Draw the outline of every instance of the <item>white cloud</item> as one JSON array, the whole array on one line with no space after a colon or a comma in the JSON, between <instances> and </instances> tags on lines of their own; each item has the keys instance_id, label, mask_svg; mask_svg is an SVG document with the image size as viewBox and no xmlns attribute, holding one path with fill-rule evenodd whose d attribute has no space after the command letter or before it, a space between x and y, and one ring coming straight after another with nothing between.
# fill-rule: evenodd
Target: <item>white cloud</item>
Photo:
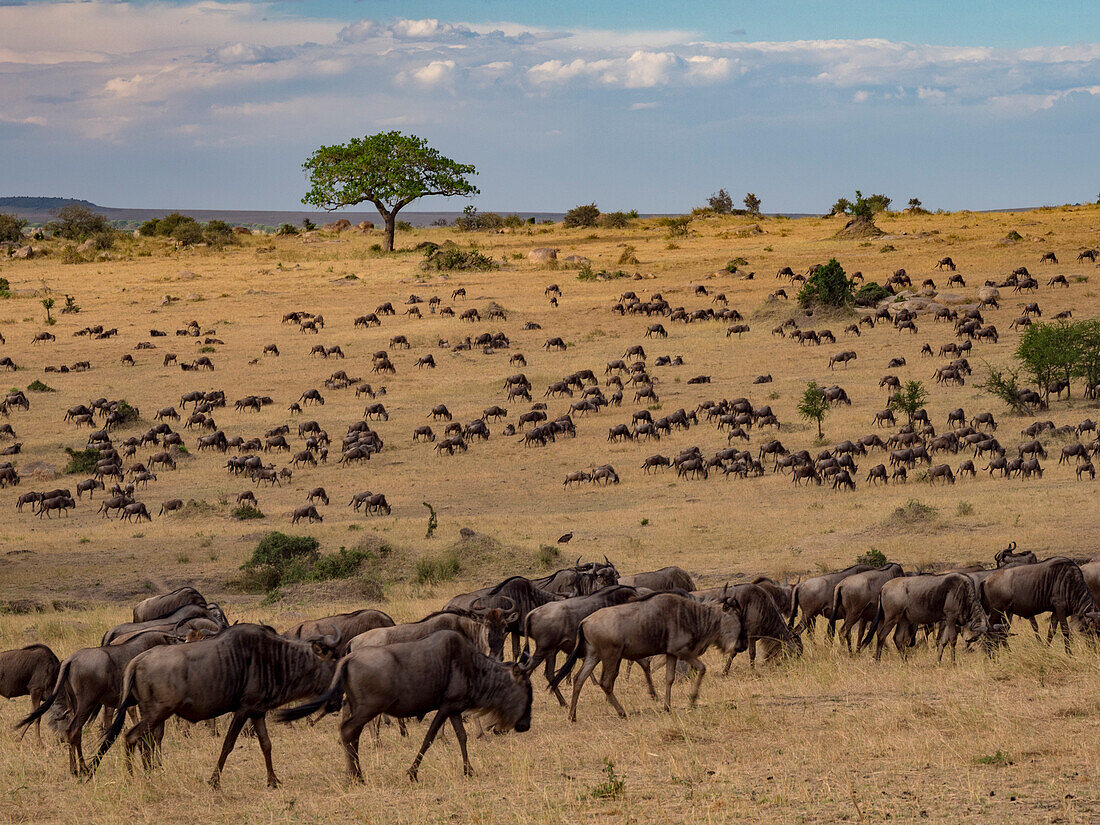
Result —
<instances>
[{"instance_id":1,"label":"white cloud","mask_svg":"<svg viewBox=\"0 0 1100 825\"><path fill-rule=\"evenodd\" d=\"M456 64L454 60L434 60L427 65L413 72L412 76L420 83L426 86L435 86L448 84L454 79Z\"/></svg>"}]
</instances>

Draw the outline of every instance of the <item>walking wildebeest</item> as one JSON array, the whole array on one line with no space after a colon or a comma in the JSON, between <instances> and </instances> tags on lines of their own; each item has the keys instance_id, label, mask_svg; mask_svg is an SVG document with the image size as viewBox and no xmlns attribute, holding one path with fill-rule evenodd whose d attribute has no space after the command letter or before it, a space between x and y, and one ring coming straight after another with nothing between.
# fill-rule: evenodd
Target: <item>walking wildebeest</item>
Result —
<instances>
[{"instance_id":1,"label":"walking wildebeest","mask_svg":"<svg viewBox=\"0 0 1100 825\"><path fill-rule=\"evenodd\" d=\"M1075 632L1094 633L1100 628L1100 611L1088 587L1080 567L1068 558L1054 557L1041 562L1002 567L989 575L984 581L982 595L984 606L992 617L1004 617L1006 624L1013 615L1031 619L1040 614L1050 612L1052 616L1048 642L1052 639L1056 626L1062 629L1067 651L1069 650L1069 635L1071 627Z\"/></svg>"},{"instance_id":2,"label":"walking wildebeest","mask_svg":"<svg viewBox=\"0 0 1100 825\"><path fill-rule=\"evenodd\" d=\"M30 696L32 713L38 708L44 696L55 683L60 663L57 657L50 648L42 644L34 644L18 649L0 652L0 696L10 699L22 696ZM36 732L39 744L41 744L40 717L35 719Z\"/></svg>"},{"instance_id":3,"label":"walking wildebeest","mask_svg":"<svg viewBox=\"0 0 1100 825\"><path fill-rule=\"evenodd\" d=\"M326 691L315 699L296 708L280 711L276 718L283 722L303 718L324 706L333 711L339 708L341 696L346 696L347 710L341 725L341 737L347 760L348 771L354 781L363 781L359 755L359 740L363 727L382 713L402 719L414 716L421 718L431 711L437 711L407 775L415 782L422 759L444 723L450 720L462 753L464 774L471 775L462 713L473 712L488 720L495 730L526 732L530 727L532 692L529 678L521 663L501 663L481 653L466 637L453 631L441 630L420 640L358 649L342 658Z\"/></svg>"},{"instance_id":4,"label":"walking wildebeest","mask_svg":"<svg viewBox=\"0 0 1100 825\"><path fill-rule=\"evenodd\" d=\"M302 697L316 695L331 682L340 636L302 642L282 638L270 627L240 623L214 637L183 645L155 648L135 657L126 668L117 700L118 710L90 766L92 773L123 729L128 708L138 705L141 719L125 735L127 767L132 769L132 751L140 746L146 767L152 767L154 748L159 750L165 722L172 714L194 723L229 713L233 714L210 784L217 789L224 764L246 721L251 721L266 763L268 787L279 786L271 761L271 742L266 725L266 713Z\"/></svg>"},{"instance_id":5,"label":"walking wildebeest","mask_svg":"<svg viewBox=\"0 0 1100 825\"><path fill-rule=\"evenodd\" d=\"M678 661L683 661L695 669L697 675L689 694L689 703L694 707L706 668L700 657L712 644L717 643L727 654L745 650L747 643L740 603L731 594L715 603L703 603L690 596L658 592L624 604L602 608L583 620L578 630L573 651L551 683L551 689L557 686L582 657L583 664L575 679L568 720L575 722L577 705L581 690L598 663L603 664L600 682L608 701L622 719L627 713L614 695L614 687L622 659L637 662L643 671L651 697L658 698L651 678L648 658L664 654L666 661L666 688L663 707L668 712L671 708L671 691Z\"/></svg>"},{"instance_id":6,"label":"walking wildebeest","mask_svg":"<svg viewBox=\"0 0 1100 825\"><path fill-rule=\"evenodd\" d=\"M843 617L843 624L840 631L844 638L849 653L852 653L852 630L858 625L856 632L857 643L863 636L867 626L873 621L877 609L879 592L886 582L904 575L902 567L896 563L891 563L882 567L849 576L843 579L835 586L828 635L833 637L836 619Z\"/></svg>"},{"instance_id":7,"label":"walking wildebeest","mask_svg":"<svg viewBox=\"0 0 1100 825\"><path fill-rule=\"evenodd\" d=\"M695 585L690 575L681 568L674 566L669 566L656 571L644 572L619 578L619 584L656 591L668 591L683 590L689 592L695 590Z\"/></svg>"},{"instance_id":8,"label":"walking wildebeest","mask_svg":"<svg viewBox=\"0 0 1100 825\"><path fill-rule=\"evenodd\" d=\"M801 626L812 634L816 620L819 615L827 615L833 604L833 596L836 585L846 577L873 569L867 564L856 564L842 570L807 579L795 586L791 611L788 624L793 629L800 605L802 610Z\"/></svg>"}]
</instances>

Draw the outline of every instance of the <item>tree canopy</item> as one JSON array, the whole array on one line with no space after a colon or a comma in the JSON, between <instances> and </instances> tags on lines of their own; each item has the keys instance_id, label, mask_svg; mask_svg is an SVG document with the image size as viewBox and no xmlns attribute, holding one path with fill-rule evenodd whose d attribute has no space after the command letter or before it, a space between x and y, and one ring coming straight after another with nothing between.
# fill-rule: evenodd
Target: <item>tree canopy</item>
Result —
<instances>
[{"instance_id":1,"label":"tree canopy","mask_svg":"<svg viewBox=\"0 0 1100 825\"><path fill-rule=\"evenodd\" d=\"M824 305L838 307L852 302L855 282L848 278L843 268L834 257L827 263L817 268L804 283L798 295L799 302L804 306L816 303Z\"/></svg>"},{"instance_id":2,"label":"tree canopy","mask_svg":"<svg viewBox=\"0 0 1100 825\"><path fill-rule=\"evenodd\" d=\"M310 190L302 199L302 203L330 211L366 202L374 204L385 222L384 248L392 251L397 212L414 201L425 196L473 196L481 192L467 177L477 173L473 165L459 163L444 156L421 137L390 131L353 139L347 143L320 147L302 165L309 178Z\"/></svg>"},{"instance_id":3,"label":"tree canopy","mask_svg":"<svg viewBox=\"0 0 1100 825\"><path fill-rule=\"evenodd\" d=\"M829 410L829 404L820 386L814 381L810 381L806 387L797 406L797 410L801 418L817 423L818 438L823 438L822 423Z\"/></svg>"}]
</instances>

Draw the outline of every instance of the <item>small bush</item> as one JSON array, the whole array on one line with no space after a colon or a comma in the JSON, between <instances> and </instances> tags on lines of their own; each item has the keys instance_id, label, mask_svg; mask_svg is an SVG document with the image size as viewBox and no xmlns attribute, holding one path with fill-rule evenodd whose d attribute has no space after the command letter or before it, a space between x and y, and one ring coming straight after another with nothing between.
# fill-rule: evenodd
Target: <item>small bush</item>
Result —
<instances>
[{"instance_id":1,"label":"small bush","mask_svg":"<svg viewBox=\"0 0 1100 825\"><path fill-rule=\"evenodd\" d=\"M246 503L236 507L231 511L231 516L236 519L241 520L246 520L261 519L265 517L264 513L258 508Z\"/></svg>"},{"instance_id":2,"label":"small bush","mask_svg":"<svg viewBox=\"0 0 1100 825\"><path fill-rule=\"evenodd\" d=\"M95 447L77 451L67 447L65 449L69 456L69 461L64 470L65 474L93 474L101 457L99 452Z\"/></svg>"},{"instance_id":3,"label":"small bush","mask_svg":"<svg viewBox=\"0 0 1100 825\"><path fill-rule=\"evenodd\" d=\"M0 277L0 298L10 298L10 284L8 279Z\"/></svg>"},{"instance_id":4,"label":"small bush","mask_svg":"<svg viewBox=\"0 0 1100 825\"><path fill-rule=\"evenodd\" d=\"M897 250L892 244L885 244L880 248L879 253L887 253L892 252Z\"/></svg>"},{"instance_id":5,"label":"small bush","mask_svg":"<svg viewBox=\"0 0 1100 825\"><path fill-rule=\"evenodd\" d=\"M315 562L309 578L315 581L349 578L356 574L364 562L374 558L373 553L368 549L361 547L348 548L341 547L336 553L322 556Z\"/></svg>"},{"instance_id":6,"label":"small bush","mask_svg":"<svg viewBox=\"0 0 1100 825\"><path fill-rule=\"evenodd\" d=\"M690 224L692 219L690 215L682 215L680 216L662 218L660 224L667 228L670 237L685 237L689 235L690 229Z\"/></svg>"},{"instance_id":7,"label":"small bush","mask_svg":"<svg viewBox=\"0 0 1100 825\"><path fill-rule=\"evenodd\" d=\"M204 345L199 350L200 353L215 353L217 349L213 346L209 345Z\"/></svg>"},{"instance_id":8,"label":"small bush","mask_svg":"<svg viewBox=\"0 0 1100 825\"><path fill-rule=\"evenodd\" d=\"M976 764L980 765L997 766L1010 766L1014 764L1009 755L998 749L994 754L982 756L975 760Z\"/></svg>"},{"instance_id":9,"label":"small bush","mask_svg":"<svg viewBox=\"0 0 1100 825\"><path fill-rule=\"evenodd\" d=\"M4 213L0 213L0 242L18 243L23 240L22 230L27 225L27 221L12 214Z\"/></svg>"},{"instance_id":10,"label":"small bush","mask_svg":"<svg viewBox=\"0 0 1100 825\"><path fill-rule=\"evenodd\" d=\"M563 219L563 225L567 228L588 228L596 226L601 213L595 203L577 206L569 210L565 215Z\"/></svg>"},{"instance_id":11,"label":"small bush","mask_svg":"<svg viewBox=\"0 0 1100 825\"><path fill-rule=\"evenodd\" d=\"M38 392L42 393L47 392L56 392L56 390L39 380L36 380L27 386L27 390L33 392Z\"/></svg>"},{"instance_id":12,"label":"small bush","mask_svg":"<svg viewBox=\"0 0 1100 825\"><path fill-rule=\"evenodd\" d=\"M139 420L139 410L131 405L125 400L121 400L114 411L121 417L121 423L131 423Z\"/></svg>"},{"instance_id":13,"label":"small bush","mask_svg":"<svg viewBox=\"0 0 1100 825\"><path fill-rule=\"evenodd\" d=\"M461 570L461 564L458 550L453 548L440 556L432 558L428 557L421 557L416 561L414 570L415 580L418 584L438 584L455 579Z\"/></svg>"},{"instance_id":14,"label":"small bush","mask_svg":"<svg viewBox=\"0 0 1100 825\"><path fill-rule=\"evenodd\" d=\"M856 557L856 563L869 565L876 568L880 568L886 565L888 561L885 555L878 549L872 548Z\"/></svg>"},{"instance_id":15,"label":"small bush","mask_svg":"<svg viewBox=\"0 0 1100 825\"><path fill-rule=\"evenodd\" d=\"M728 273L736 273L740 267L747 266L749 261L743 257L737 257L728 261L724 268Z\"/></svg>"},{"instance_id":16,"label":"small bush","mask_svg":"<svg viewBox=\"0 0 1100 825\"><path fill-rule=\"evenodd\" d=\"M975 512L975 508L970 502L964 501L960 501L957 506L956 511L956 516L963 517L971 515Z\"/></svg>"},{"instance_id":17,"label":"small bush","mask_svg":"<svg viewBox=\"0 0 1100 825\"><path fill-rule=\"evenodd\" d=\"M277 230L275 234L278 236L295 236L299 234L299 229L291 223L283 223ZM381 245L377 245L381 250Z\"/></svg>"},{"instance_id":18,"label":"small bush","mask_svg":"<svg viewBox=\"0 0 1100 825\"><path fill-rule=\"evenodd\" d=\"M589 789L587 796L593 799L617 799L623 796L625 789L625 780L616 773L613 761L608 757L604 762L604 770L605 778L603 782Z\"/></svg>"},{"instance_id":19,"label":"small bush","mask_svg":"<svg viewBox=\"0 0 1100 825\"><path fill-rule=\"evenodd\" d=\"M464 251L454 246L447 246L428 251L421 267L428 269L433 269L439 271L485 271L493 269L497 266L493 260L476 250Z\"/></svg>"},{"instance_id":20,"label":"small bush","mask_svg":"<svg viewBox=\"0 0 1100 825\"><path fill-rule=\"evenodd\" d=\"M864 284L854 293L853 302L858 306L868 306L876 304L880 301L891 297L892 293L884 287L876 282L871 281Z\"/></svg>"},{"instance_id":21,"label":"small bush","mask_svg":"<svg viewBox=\"0 0 1100 825\"><path fill-rule=\"evenodd\" d=\"M541 544L537 554L537 561L540 567L544 569L548 569L555 566L560 558L560 551L558 547L551 545Z\"/></svg>"},{"instance_id":22,"label":"small bush","mask_svg":"<svg viewBox=\"0 0 1100 825\"><path fill-rule=\"evenodd\" d=\"M815 304L838 307L852 302L854 282L846 276L844 269L834 257L827 263L819 267L806 281L799 293L798 300L804 306Z\"/></svg>"},{"instance_id":23,"label":"small bush","mask_svg":"<svg viewBox=\"0 0 1100 825\"><path fill-rule=\"evenodd\" d=\"M620 212L607 213L601 214L598 219L598 225L603 228L625 228L629 226L632 218L629 214L619 211Z\"/></svg>"}]
</instances>

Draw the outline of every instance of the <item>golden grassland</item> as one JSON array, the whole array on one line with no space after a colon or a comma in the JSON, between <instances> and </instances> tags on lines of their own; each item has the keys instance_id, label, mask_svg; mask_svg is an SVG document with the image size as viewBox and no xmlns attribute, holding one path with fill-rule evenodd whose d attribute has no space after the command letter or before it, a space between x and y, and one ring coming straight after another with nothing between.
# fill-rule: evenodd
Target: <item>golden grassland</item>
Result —
<instances>
[{"instance_id":1,"label":"golden grassland","mask_svg":"<svg viewBox=\"0 0 1100 825\"><path fill-rule=\"evenodd\" d=\"M0 265L14 296L0 303L1 350L22 368L4 376L13 388L41 379L57 393L30 393L32 408L9 419L25 446L16 461L65 466L64 447L82 447L87 433L61 421L66 407L102 396L138 405L143 419L117 436L143 433L154 411L192 389L225 389L231 407L213 413L227 435L259 436L282 423L297 424L286 408L307 388L322 388L327 404L305 409L338 441L368 400L321 386L334 369L386 386L385 451L365 465L296 470L290 484L256 490L264 520L237 522L228 517L237 493L253 485L224 471L224 456L194 452L194 434L183 432L192 455L138 494L155 515L151 525L105 521L85 499L67 519L44 520L12 507L21 491L73 485L79 476L0 490L0 600L37 604L42 612L0 615L0 649L43 640L64 657L128 616L129 605L152 592L194 582L233 617L287 626L303 618L369 605L412 620L459 592L509 573L540 573L548 564L538 548L570 529L576 534L559 561L608 555L624 573L677 563L706 585L762 573L793 578L849 564L872 547L912 568L985 561L1011 540L1040 554L1096 555L1095 487L1056 463L1057 439L1042 480L965 479L948 488L916 482L876 489L862 482L881 454L861 458L856 493L793 487L789 478L677 480L673 472L643 476L642 459L699 444L706 454L726 445L725 435L706 423L653 444L608 444L607 427L630 420L632 391L621 408L577 419L578 438L530 450L499 433L450 458L410 439L433 405L444 402L463 423L504 402L509 353L524 352L535 394L573 370L602 367L640 341L649 355L682 355L685 366L656 368L661 413L740 395L776 410L787 447L814 449L815 428L797 419L795 403L807 380L843 385L854 404L834 409L824 423L829 443L865 434L887 398L878 381L887 371L926 382L932 421L942 431L949 409L995 412L1002 444L1012 450L1030 418L1013 417L975 386L984 363L1007 364L1019 335L1006 329L1025 299L1003 289L1002 309L986 315L1003 334L999 344L978 344L970 359L976 374L961 388L937 386L919 347L954 340L950 326L921 317L917 336L880 326L844 341L842 316L802 323L836 332L837 346L803 347L769 334L795 307L765 302L781 265L800 270L831 257L879 282L901 266L915 279L947 280L932 265L950 254L968 283L964 295L1024 264L1041 280L1037 299L1046 317L1069 307L1077 318L1097 315L1094 265L1074 263L1077 250L1097 244L1100 210L1083 206L1018 213L881 216L882 239L837 240L838 219L694 220L691 237L674 239L650 221L623 230L538 228L505 235L460 235L446 229L416 230L397 239L405 249L422 240L474 242L502 266L485 273L427 273L415 252L371 253L376 236L254 237L224 250L169 250L147 241L122 243L111 261L62 265L58 255ZM0 816L13 821L497 821L934 821L1091 822L1099 818L1095 683L1100 657L1085 649L1070 657L1023 634L993 660L968 652L952 667L922 649L904 664L891 655L880 665L811 643L803 659L706 677L699 709L687 712L683 686L676 686L672 715L659 713L634 678L620 682L630 719L621 723L589 686L575 727L537 685L533 731L470 744L478 776L462 781L453 736L431 750L415 788L403 776L419 739L400 740L387 728L378 751L364 741L366 788L347 787L333 722L274 730L279 791L265 791L258 747L242 739L217 794L204 784L219 746L204 732L169 731L162 771L130 780L112 755L93 784L76 784L61 748L0 736ZM293 588L266 602L229 585L261 534L272 529L314 535L326 551L363 544L389 553L360 578ZM727 340L724 323L668 324L668 340L642 339L650 318L613 316L610 305L627 288L693 309L713 306L696 285L725 294L753 329ZM547 270L527 262L526 252L541 245L590 258L594 268L615 270L626 245L634 248L641 278L582 282L574 269ZM426 313L422 321L400 315L409 293L444 299L460 285L469 295L456 309L501 304L509 318L472 325ZM191 319L216 332L213 374L161 367L165 351L190 361L202 342L173 335ZM50 327L58 342L31 347L32 335L46 329L40 298L72 294L83 309ZM511 351L450 353L436 342L501 329L511 338ZM564 489L566 472L611 462L623 478L617 487ZM289 513L317 485L332 499L323 524L289 526ZM417 584L414 563L456 553L459 577L443 584ZM1098 412L1074 387L1074 400L1054 403L1043 418L1070 425ZM363 488L387 494L393 515L365 518L344 505ZM371 355L399 333L414 346L393 353L397 376L370 375ZM279 322L291 310L321 312L327 325L316 337ZM400 313L369 330L353 329L352 320L391 300ZM232 401L249 393L276 399L259 414L233 412ZM119 337L101 342L71 336L89 323L119 328ZM605 758L624 781L621 792L601 797ZM175 497L198 502L185 513L156 518L160 503ZM347 360L309 358L316 343L342 346ZM43 367L91 360L88 373L44 374ZM720 271L727 260L746 257L753 281ZM830 373L828 355L855 348L859 359ZM21 700L0 706L5 729L26 709ZM427 540L425 500L439 513L439 530ZM542 290L554 281L563 289L559 308L551 308ZM569 342L564 354L540 348L550 335ZM440 367L419 371L413 361L429 351ZM1054 273L1071 279L1068 291L1045 288ZM489 538L459 542L461 526ZM1039 266L1038 257L1051 249L1061 263ZM280 358L260 357L267 343L278 343ZM551 414L565 411L567 400L547 399ZM753 430L751 450L773 435ZM700 373L713 377L710 385L686 384ZM895 354L909 366L886 370ZM1024 240L1001 243L1011 229ZM935 510L905 508L914 499Z\"/></svg>"}]
</instances>

